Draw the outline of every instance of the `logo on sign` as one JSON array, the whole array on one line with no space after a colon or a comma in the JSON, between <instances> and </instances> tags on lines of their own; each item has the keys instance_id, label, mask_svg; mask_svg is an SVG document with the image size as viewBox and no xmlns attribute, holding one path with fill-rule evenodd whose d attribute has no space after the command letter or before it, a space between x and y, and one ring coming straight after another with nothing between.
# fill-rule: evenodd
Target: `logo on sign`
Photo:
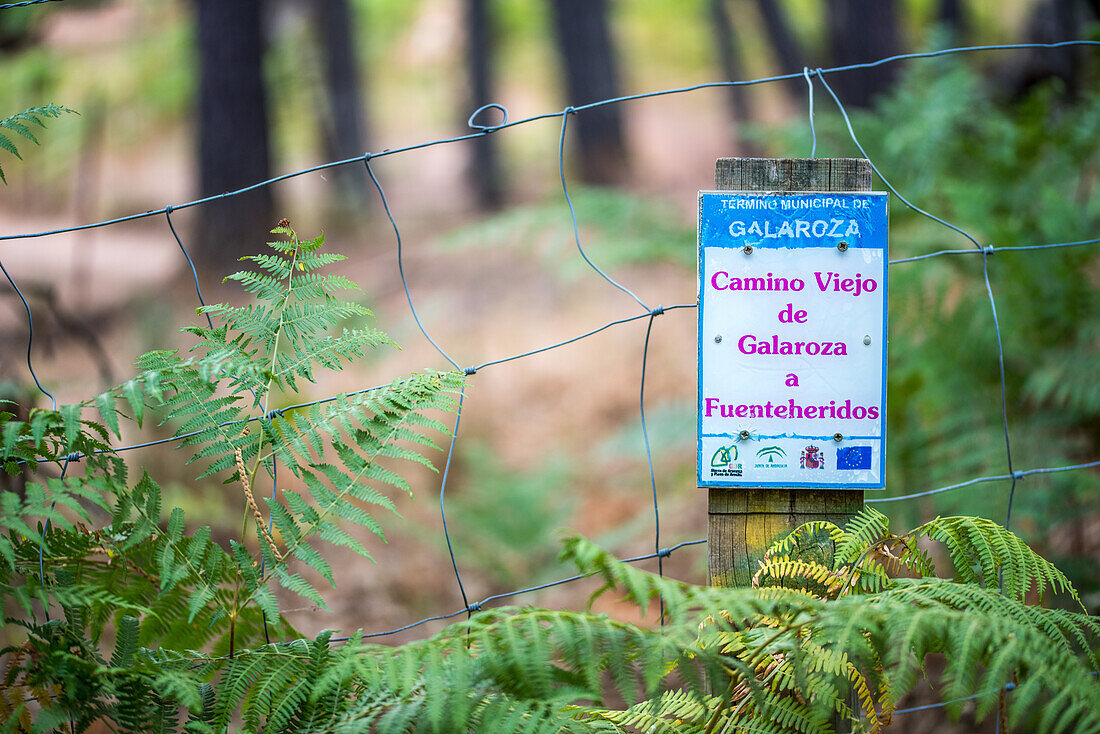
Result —
<instances>
[{"instance_id":1,"label":"logo on sign","mask_svg":"<svg viewBox=\"0 0 1100 734\"><path fill-rule=\"evenodd\" d=\"M819 447L812 445L807 445L804 449L801 454L800 464L802 469L824 469L825 465L824 456L821 452Z\"/></svg>"},{"instance_id":2,"label":"logo on sign","mask_svg":"<svg viewBox=\"0 0 1100 734\"><path fill-rule=\"evenodd\" d=\"M725 447L720 447L713 455L711 462L711 467L726 467L738 458L738 451L736 445L732 445Z\"/></svg>"},{"instance_id":3,"label":"logo on sign","mask_svg":"<svg viewBox=\"0 0 1100 734\"><path fill-rule=\"evenodd\" d=\"M738 457L738 450L736 445L718 447L713 456L710 463L711 469L710 473L712 477L717 476L721 476L738 477L742 476L742 465L736 461Z\"/></svg>"},{"instance_id":4,"label":"logo on sign","mask_svg":"<svg viewBox=\"0 0 1100 734\"><path fill-rule=\"evenodd\" d=\"M756 452L757 459L763 459L763 463L759 461L755 464L755 468L773 469L786 468L787 464L781 460L786 458L786 453L780 446L769 446L761 449Z\"/></svg>"},{"instance_id":5,"label":"logo on sign","mask_svg":"<svg viewBox=\"0 0 1100 734\"><path fill-rule=\"evenodd\" d=\"M851 447L837 448L837 470L870 470L872 458L872 447L868 446L855 446Z\"/></svg>"}]
</instances>

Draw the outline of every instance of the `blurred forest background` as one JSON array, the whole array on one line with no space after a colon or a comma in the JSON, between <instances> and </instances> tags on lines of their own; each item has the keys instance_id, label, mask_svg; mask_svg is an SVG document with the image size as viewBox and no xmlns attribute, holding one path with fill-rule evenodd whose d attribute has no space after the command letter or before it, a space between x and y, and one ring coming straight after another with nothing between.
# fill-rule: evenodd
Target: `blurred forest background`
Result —
<instances>
[{"instance_id":1,"label":"blurred forest background","mask_svg":"<svg viewBox=\"0 0 1100 734\"><path fill-rule=\"evenodd\" d=\"M39 148L20 146L23 162L4 154L0 233L15 234L122 216L229 190L310 165L466 133L470 113L488 103L503 105L513 120L623 94L812 69L949 46L1100 38L1098 0L599 0L68 0L0 11L0 117L52 101L80 112L51 122ZM1100 53L1079 48L952 55L827 76L873 160L906 197L993 245L1019 245L1094 239L1100 231ZM559 578L557 529L571 527L624 555L652 552L654 516L637 409L644 320L560 349L472 376L447 497L449 523L471 599ZM547 345L636 313L635 304L592 274L576 254L557 171L559 116L470 141L426 148L374 161L403 235L409 285L427 329L462 364L481 363ZM742 88L714 88L598 108L570 118L565 168L587 253L651 304L695 301L695 192L712 187L714 158L733 155L809 156L806 82L801 79ZM948 257L891 267L887 496L907 494L1006 471L995 333L978 257ZM188 344L177 328L193 322L194 284L166 223L160 217L52 237L0 243L0 257L29 296L35 315L37 372L62 402L82 399L130 376L133 356L146 349ZM1005 342L1009 425L1016 468L1051 467L1100 460L1100 259L1095 246L993 255L989 269ZM245 196L173 213L172 222L195 258L207 302L243 297L221 281L240 255L258 252L271 226L284 216L306 237L324 228L332 250L350 256L343 270L365 288L360 297L403 350L383 350L331 383L310 386L303 400L387 382L411 370L446 365L417 332L398 277L393 235L363 165L352 164L287 180ZM437 474L413 471L414 494L385 525L389 544L366 541L380 563L339 569L331 615L304 608L289 617L309 636L321 627L378 630L460 607L440 527ZM706 495L694 487L695 313L685 308L656 320L648 359L646 404L661 510L662 546L706 535ZM1067 571L1094 614L1100 607L1100 472L1086 470L1025 478L1017 487L1012 528ZM977 514L1004 522L1009 482L994 482L880 507L906 527L937 514ZM216 519L234 498L162 447L128 455L128 461L154 469L180 506ZM21 304L6 287L0 294L0 369L5 393L27 405L40 401L24 363L26 326ZM967 247L962 237L907 210L891 200L892 258ZM817 85L818 156L858 156L829 96ZM666 573L702 582L706 558L688 549L665 561ZM587 590L574 585L519 599L549 606L581 604ZM497 125L502 112L492 108L472 122ZM147 424L143 439L171 434Z\"/></svg>"}]
</instances>

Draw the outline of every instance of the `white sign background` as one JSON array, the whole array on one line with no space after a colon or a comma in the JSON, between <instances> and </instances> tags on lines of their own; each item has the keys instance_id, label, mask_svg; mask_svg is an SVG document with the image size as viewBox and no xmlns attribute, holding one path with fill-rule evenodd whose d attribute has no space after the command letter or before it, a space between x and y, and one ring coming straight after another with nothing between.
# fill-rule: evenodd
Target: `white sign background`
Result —
<instances>
[{"instance_id":1,"label":"white sign background","mask_svg":"<svg viewBox=\"0 0 1100 734\"><path fill-rule=\"evenodd\" d=\"M883 464L885 410L886 194L795 194L773 195L700 192L699 439L698 486L870 488L884 486ZM745 278L764 279L771 290L749 289ZM855 295L857 279L873 290ZM849 290L836 290L838 282Z\"/></svg>"}]
</instances>

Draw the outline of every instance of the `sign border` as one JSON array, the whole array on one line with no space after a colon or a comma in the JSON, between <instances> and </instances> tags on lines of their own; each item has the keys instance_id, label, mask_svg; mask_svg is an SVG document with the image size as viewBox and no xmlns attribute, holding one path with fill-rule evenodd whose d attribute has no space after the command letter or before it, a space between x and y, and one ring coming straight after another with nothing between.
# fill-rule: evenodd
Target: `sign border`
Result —
<instances>
[{"instance_id":1,"label":"sign border","mask_svg":"<svg viewBox=\"0 0 1100 734\"><path fill-rule=\"evenodd\" d=\"M888 193L872 191L778 191L699 190L698 194L697 233L697 298L698 308L697 331L697 387L696 404L697 424L696 451L697 487L703 488L750 489L777 488L850 490L885 489L886 469L887 360L888 354L888 298L889 244L888 238L889 208ZM882 198L887 227L883 242L882 305L882 343L880 435L876 437L851 437L854 439L879 442L879 480L868 482L768 482L729 478L704 478L702 448L703 439L702 424L702 361L705 263L703 241L703 200L711 196L793 197L824 197L833 196ZM764 438L795 438L818 441L834 441L832 436L803 436L799 434L784 435ZM833 245L808 245L812 247L836 247ZM737 436L731 435L733 439L740 440ZM748 440L758 440L755 436Z\"/></svg>"}]
</instances>

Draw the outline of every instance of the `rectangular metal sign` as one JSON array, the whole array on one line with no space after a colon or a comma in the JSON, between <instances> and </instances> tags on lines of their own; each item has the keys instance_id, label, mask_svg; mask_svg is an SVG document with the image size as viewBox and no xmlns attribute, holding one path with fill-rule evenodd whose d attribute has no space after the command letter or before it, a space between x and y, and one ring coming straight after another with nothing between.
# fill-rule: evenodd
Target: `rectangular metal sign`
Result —
<instances>
[{"instance_id":1,"label":"rectangular metal sign","mask_svg":"<svg viewBox=\"0 0 1100 734\"><path fill-rule=\"evenodd\" d=\"M727 192L699 192L699 283L698 486L708 487L884 488L886 382L887 196L883 192L770 194Z\"/></svg>"}]
</instances>

